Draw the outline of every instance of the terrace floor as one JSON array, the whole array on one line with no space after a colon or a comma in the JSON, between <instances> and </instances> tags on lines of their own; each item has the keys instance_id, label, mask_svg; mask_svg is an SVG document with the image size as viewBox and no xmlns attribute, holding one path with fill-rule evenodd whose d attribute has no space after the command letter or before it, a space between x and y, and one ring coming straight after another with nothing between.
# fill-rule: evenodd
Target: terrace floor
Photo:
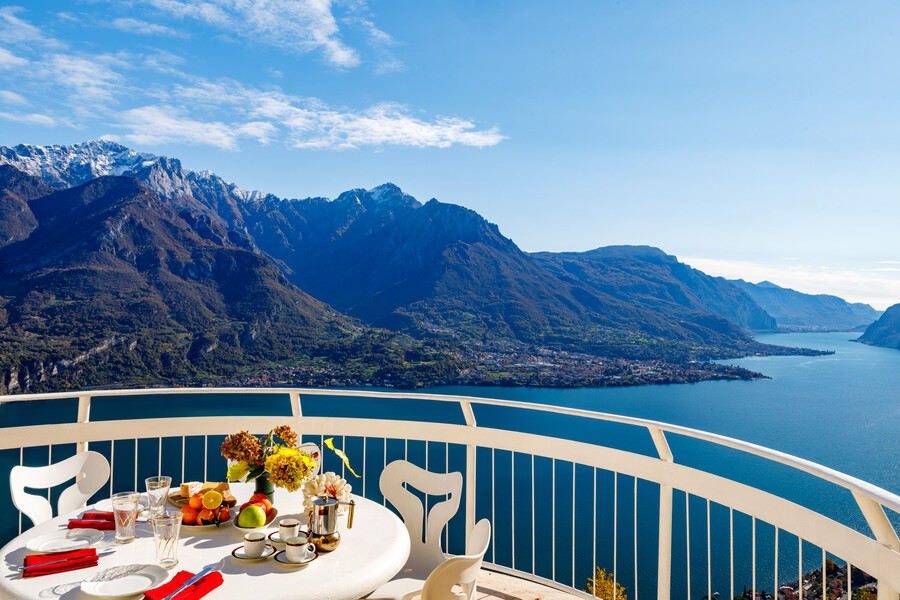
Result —
<instances>
[{"instance_id":1,"label":"terrace floor","mask_svg":"<svg viewBox=\"0 0 900 600\"><path fill-rule=\"evenodd\" d=\"M529 581L503 574L482 569L477 580L477 588L474 600L572 600L577 597L558 590Z\"/></svg>"}]
</instances>

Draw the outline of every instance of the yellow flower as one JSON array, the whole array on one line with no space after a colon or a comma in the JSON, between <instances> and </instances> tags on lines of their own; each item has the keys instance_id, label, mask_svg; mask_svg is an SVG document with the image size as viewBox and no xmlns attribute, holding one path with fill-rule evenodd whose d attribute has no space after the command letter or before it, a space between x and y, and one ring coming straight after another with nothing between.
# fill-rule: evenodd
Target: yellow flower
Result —
<instances>
[{"instance_id":1,"label":"yellow flower","mask_svg":"<svg viewBox=\"0 0 900 600\"><path fill-rule=\"evenodd\" d=\"M250 465L245 461L239 461L229 467L226 476L227 480L233 482L239 480L250 471Z\"/></svg>"},{"instance_id":2,"label":"yellow flower","mask_svg":"<svg viewBox=\"0 0 900 600\"><path fill-rule=\"evenodd\" d=\"M264 468L270 475L274 485L284 488L292 492L297 490L311 474L313 469L317 464L309 455L295 448L280 448L276 453L266 458Z\"/></svg>"}]
</instances>

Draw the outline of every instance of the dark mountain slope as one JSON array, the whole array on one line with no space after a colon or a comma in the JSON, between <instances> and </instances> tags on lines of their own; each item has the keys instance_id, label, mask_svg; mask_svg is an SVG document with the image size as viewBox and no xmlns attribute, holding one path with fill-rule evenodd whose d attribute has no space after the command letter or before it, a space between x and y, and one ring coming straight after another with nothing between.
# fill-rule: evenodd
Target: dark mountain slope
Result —
<instances>
[{"instance_id":1,"label":"dark mountain slope","mask_svg":"<svg viewBox=\"0 0 900 600\"><path fill-rule=\"evenodd\" d=\"M823 294L815 295L803 293L765 281L755 284L740 280L733 280L734 284L743 290L776 319L781 329L800 331L844 331L861 330L880 317L881 313L869 305L861 303L849 303L836 296Z\"/></svg>"},{"instance_id":2,"label":"dark mountain slope","mask_svg":"<svg viewBox=\"0 0 900 600\"><path fill-rule=\"evenodd\" d=\"M675 257L649 246L608 246L581 253L532 253L533 257L542 265L562 278L573 278L613 297L665 314L680 314L684 310L716 314L745 329L760 331L775 329L775 320L763 310L746 294L723 279L709 276L678 261Z\"/></svg>"},{"instance_id":3,"label":"dark mountain slope","mask_svg":"<svg viewBox=\"0 0 900 600\"><path fill-rule=\"evenodd\" d=\"M82 385L95 381L145 384L149 382L221 377L257 365L288 362L320 352L323 344L336 349L366 334L362 328L290 284L272 260L241 248L225 247L195 232L190 224L143 184L129 177L104 177L30 201L29 206L38 224L29 237L0 249L0 285L3 352L0 390L41 389L41 385L59 387L64 380Z\"/></svg>"},{"instance_id":4,"label":"dark mountain slope","mask_svg":"<svg viewBox=\"0 0 900 600\"><path fill-rule=\"evenodd\" d=\"M37 225L37 220L28 204L30 200L49 194L52 190L39 179L21 172L14 168L7 165L0 165L0 247L22 240L28 237Z\"/></svg>"},{"instance_id":5,"label":"dark mountain slope","mask_svg":"<svg viewBox=\"0 0 900 600\"><path fill-rule=\"evenodd\" d=\"M900 304L895 304L887 309L877 321L868 326L868 327L858 341L871 345L891 348L900 349Z\"/></svg>"},{"instance_id":6,"label":"dark mountain slope","mask_svg":"<svg viewBox=\"0 0 900 600\"><path fill-rule=\"evenodd\" d=\"M258 247L284 264L289 277L303 289L344 312L378 325L420 333L448 333L469 341L513 340L528 343L574 344L584 350L621 352L624 340L652 335L659 349L664 338L678 344L724 344L733 348L749 342L745 334L723 319L683 307L674 319L612 296L571 277L560 278L525 253L473 210L432 200L422 205L390 183L370 191L353 189L332 202L322 199L259 202L245 205L245 222ZM627 353L653 354L654 347L641 349L628 345Z\"/></svg>"}]
</instances>

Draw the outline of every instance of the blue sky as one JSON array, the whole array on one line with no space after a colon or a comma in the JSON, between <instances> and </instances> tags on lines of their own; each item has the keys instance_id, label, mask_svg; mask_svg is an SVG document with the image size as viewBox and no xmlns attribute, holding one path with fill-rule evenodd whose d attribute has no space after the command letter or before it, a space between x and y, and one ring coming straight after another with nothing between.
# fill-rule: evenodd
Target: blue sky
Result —
<instances>
[{"instance_id":1,"label":"blue sky","mask_svg":"<svg viewBox=\"0 0 900 600\"><path fill-rule=\"evenodd\" d=\"M770 281L811 293L832 293L881 308L900 301L900 245L897 241L900 137L900 6L895 2L776 2L594 1L557 3L514 1L142 0L47 2L0 2L0 144L67 144L107 136L139 150L181 158L187 168L211 170L238 185L287 197L334 196L347 189L392 181L424 202L431 197L473 208L526 250L580 251L611 244L650 244L712 274Z\"/></svg>"}]
</instances>

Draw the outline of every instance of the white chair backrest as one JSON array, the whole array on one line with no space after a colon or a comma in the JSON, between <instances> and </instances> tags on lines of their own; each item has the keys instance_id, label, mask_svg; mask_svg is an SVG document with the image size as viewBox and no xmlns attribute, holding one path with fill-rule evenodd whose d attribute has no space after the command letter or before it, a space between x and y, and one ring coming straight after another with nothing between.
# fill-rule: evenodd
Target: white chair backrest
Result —
<instances>
[{"instance_id":1,"label":"white chair backrest","mask_svg":"<svg viewBox=\"0 0 900 600\"><path fill-rule=\"evenodd\" d=\"M85 506L87 500L108 481L110 472L109 464L103 455L92 451L87 451L50 465L38 467L14 466L10 472L10 488L14 505L36 525L54 518L51 505L47 498L25 492L25 488L42 489L52 488L82 474L84 475L61 493L57 504L58 514L63 514Z\"/></svg>"},{"instance_id":2,"label":"white chair backrest","mask_svg":"<svg viewBox=\"0 0 900 600\"><path fill-rule=\"evenodd\" d=\"M430 472L404 460L399 460L391 463L385 467L380 478L380 489L385 498L391 502L401 514L410 537L410 555L403 572L424 578L445 560L441 547L441 534L449 521L457 511L459 506L463 480L461 473L457 472L443 474ZM434 504L425 519L425 508L419 498L403 486L404 482L428 495L448 495L447 499Z\"/></svg>"},{"instance_id":3,"label":"white chair backrest","mask_svg":"<svg viewBox=\"0 0 900 600\"><path fill-rule=\"evenodd\" d=\"M450 558L435 568L425 581L421 595L421 600L474 600L476 588L476 579L481 567L484 555L489 544L491 536L491 524L489 520L483 519L474 526L467 540L467 555ZM464 590L462 594L453 593L452 589L454 585L458 585Z\"/></svg>"},{"instance_id":4,"label":"white chair backrest","mask_svg":"<svg viewBox=\"0 0 900 600\"><path fill-rule=\"evenodd\" d=\"M320 471L323 458L319 446L311 442L307 442L299 445L297 448L313 457L317 463L317 466L312 470L311 476L316 476Z\"/></svg>"}]
</instances>

